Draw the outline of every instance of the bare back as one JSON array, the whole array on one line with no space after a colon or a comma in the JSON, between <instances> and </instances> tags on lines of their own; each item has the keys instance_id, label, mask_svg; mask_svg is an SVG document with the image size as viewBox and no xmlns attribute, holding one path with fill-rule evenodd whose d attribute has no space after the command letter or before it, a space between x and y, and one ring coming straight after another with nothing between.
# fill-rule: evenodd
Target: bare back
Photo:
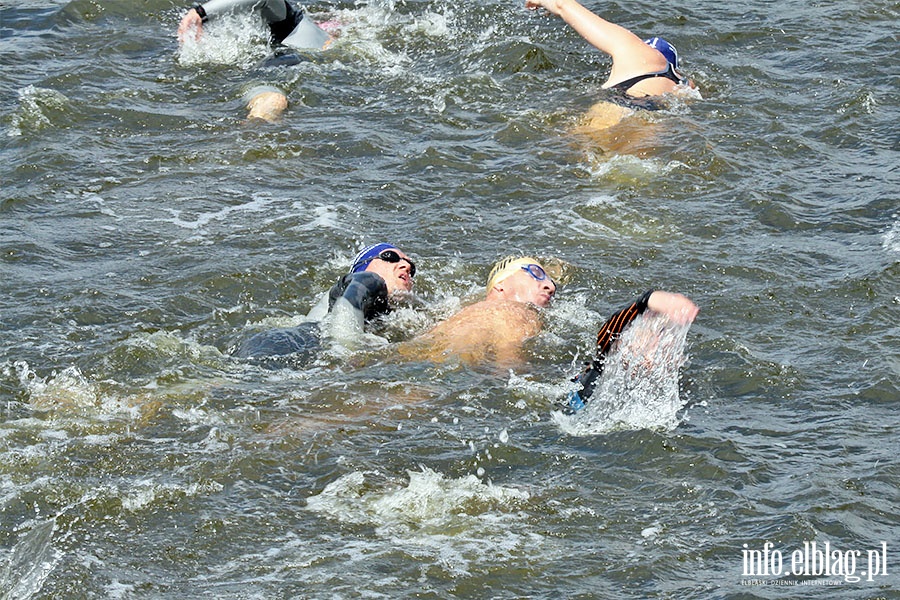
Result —
<instances>
[{"instance_id":1,"label":"bare back","mask_svg":"<svg viewBox=\"0 0 900 600\"><path fill-rule=\"evenodd\" d=\"M443 362L456 358L462 362L472 365L490 363L506 366L520 362L523 342L541 332L542 323L537 308L529 304L507 300L480 301L463 309L418 338L406 344L400 352L408 358L422 358L435 362Z\"/></svg>"}]
</instances>

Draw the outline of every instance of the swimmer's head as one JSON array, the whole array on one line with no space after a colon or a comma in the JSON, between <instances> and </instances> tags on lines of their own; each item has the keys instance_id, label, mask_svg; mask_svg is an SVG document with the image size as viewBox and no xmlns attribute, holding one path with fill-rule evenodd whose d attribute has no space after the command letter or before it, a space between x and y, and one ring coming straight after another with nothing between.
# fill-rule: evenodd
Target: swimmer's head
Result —
<instances>
[{"instance_id":1,"label":"swimmer's head","mask_svg":"<svg viewBox=\"0 0 900 600\"><path fill-rule=\"evenodd\" d=\"M546 272L538 260L532 257L520 257L510 256L496 263L489 274L486 292L489 298L493 296L515 301L531 303L542 307L548 305L556 290L556 284Z\"/></svg>"},{"instance_id":2,"label":"swimmer's head","mask_svg":"<svg viewBox=\"0 0 900 600\"><path fill-rule=\"evenodd\" d=\"M396 246L386 243L378 243L365 248L355 256L349 273L356 273L364 271L369 271L378 274L385 280L389 293L396 291L410 291L413 286L413 278L416 272L416 266L409 257Z\"/></svg>"},{"instance_id":3,"label":"swimmer's head","mask_svg":"<svg viewBox=\"0 0 900 600\"><path fill-rule=\"evenodd\" d=\"M661 37L653 37L644 41L646 44L660 52L675 69L678 69L678 54L676 48Z\"/></svg>"}]
</instances>

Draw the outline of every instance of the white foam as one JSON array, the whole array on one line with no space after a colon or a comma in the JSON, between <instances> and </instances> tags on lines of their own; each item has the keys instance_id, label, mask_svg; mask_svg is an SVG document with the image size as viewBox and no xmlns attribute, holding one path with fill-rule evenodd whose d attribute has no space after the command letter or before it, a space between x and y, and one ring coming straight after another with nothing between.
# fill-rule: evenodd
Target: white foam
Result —
<instances>
[{"instance_id":1,"label":"white foam","mask_svg":"<svg viewBox=\"0 0 900 600\"><path fill-rule=\"evenodd\" d=\"M63 110L69 103L68 98L61 93L51 89L37 87L30 85L18 91L19 106L12 118L12 126L6 134L10 137L22 136L25 131L39 130L52 125L48 112Z\"/></svg>"},{"instance_id":2,"label":"white foam","mask_svg":"<svg viewBox=\"0 0 900 600\"><path fill-rule=\"evenodd\" d=\"M412 22L407 24L403 29L411 34L422 34L434 38L448 38L452 36L452 30L453 14L451 10L448 14L440 14L432 12L426 12L414 18Z\"/></svg>"},{"instance_id":3,"label":"white foam","mask_svg":"<svg viewBox=\"0 0 900 600\"><path fill-rule=\"evenodd\" d=\"M369 489L365 482L365 473L353 471L330 484L319 494L307 500L307 508L344 522L376 525L390 530L426 527L434 527L437 532L452 524L459 526L488 512L495 506L511 506L530 497L526 491L484 483L473 475L455 479L446 479L444 475L423 466L420 471L408 471L409 481L407 486L390 489Z\"/></svg>"},{"instance_id":4,"label":"white foam","mask_svg":"<svg viewBox=\"0 0 900 600\"><path fill-rule=\"evenodd\" d=\"M27 392L32 406L40 410L45 410L65 408L74 409L97 409L101 406L102 400L95 384L84 377L77 367L69 367L59 372L55 372L46 378L39 377L26 362L19 361L14 364L20 383Z\"/></svg>"},{"instance_id":5,"label":"white foam","mask_svg":"<svg viewBox=\"0 0 900 600\"><path fill-rule=\"evenodd\" d=\"M588 151L587 156L590 174L593 179L607 179L644 181L663 178L675 169L683 167L684 163L677 161L664 161L654 158L642 158L629 154L607 154Z\"/></svg>"},{"instance_id":6,"label":"white foam","mask_svg":"<svg viewBox=\"0 0 900 600\"><path fill-rule=\"evenodd\" d=\"M883 249L887 252L892 252L896 253L900 252L900 219L893 224L893 227L884 234L883 245Z\"/></svg>"},{"instance_id":7,"label":"white foam","mask_svg":"<svg viewBox=\"0 0 900 600\"><path fill-rule=\"evenodd\" d=\"M276 199L256 195L247 202L225 206L218 210L207 212L201 212L190 216L187 211L170 208L166 209L173 217L164 221L172 223L179 227L192 230L200 230L215 221L224 222L232 221L236 219L235 215L243 213L253 214L258 213L270 213L269 207Z\"/></svg>"},{"instance_id":8,"label":"white foam","mask_svg":"<svg viewBox=\"0 0 900 600\"><path fill-rule=\"evenodd\" d=\"M55 568L62 555L52 547L52 540L56 527L56 520L50 519L35 524L30 530L19 538L8 557L4 557L4 565L0 572L0 590L4 590L4 599L11 598L26 600L39 593L44 583Z\"/></svg>"},{"instance_id":9,"label":"white foam","mask_svg":"<svg viewBox=\"0 0 900 600\"><path fill-rule=\"evenodd\" d=\"M269 33L261 20L252 14L237 14L233 15L224 15L213 22L204 24L202 36L197 41L189 34L178 50L177 59L180 65L187 67L195 67L208 64L236 65L251 66L269 54L268 41Z\"/></svg>"},{"instance_id":10,"label":"white foam","mask_svg":"<svg viewBox=\"0 0 900 600\"><path fill-rule=\"evenodd\" d=\"M224 487L219 482L210 481L195 483L186 486L175 484L163 484L150 480L136 482L134 489L119 494L116 490L105 490L110 496L119 496L123 509L132 512L138 512L158 501L167 501L173 498L187 497L191 498L220 492Z\"/></svg>"}]
</instances>

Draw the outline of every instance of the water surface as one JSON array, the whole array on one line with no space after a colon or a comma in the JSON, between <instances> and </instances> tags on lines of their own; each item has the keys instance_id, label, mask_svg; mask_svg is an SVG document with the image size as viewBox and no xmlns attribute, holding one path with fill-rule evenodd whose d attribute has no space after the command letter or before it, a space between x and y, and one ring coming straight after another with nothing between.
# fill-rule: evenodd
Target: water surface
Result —
<instances>
[{"instance_id":1,"label":"water surface","mask_svg":"<svg viewBox=\"0 0 900 600\"><path fill-rule=\"evenodd\" d=\"M139 3L41 0L0 5L0 213L5 225L0 236L0 593L11 598L451 598L797 598L797 583L842 583L799 591L842 598L896 598L900 523L897 516L900 317L900 146L895 3L672 3L664 10L630 1L588 6L644 35L661 34L675 43L702 95L632 125L617 151L571 132L601 92L609 62L559 21L528 12L517 2L377 1L308 4L311 14L344 23L336 46L293 67L259 69L267 52L259 28L229 21L206 46L180 53L172 36L184 7L162 0ZM492 262L516 251L558 259L571 267L541 335L529 345L527 366L511 371L390 360L390 344L409 337L479 296ZM313 364L273 371L235 361L228 352L249 331L299 322L364 245L389 238L418 259L417 292L426 309L398 311L356 350L331 345ZM680 379L664 378L654 390L605 398L634 416L627 424L602 411L574 424L554 411L605 317L651 288L684 292L702 308L684 341ZM887 574L854 582L848 576L748 577L743 553L771 543L786 556L814 541L864 558L886 541ZM245 123L242 94L259 83L282 86L292 105L277 125Z\"/></svg>"}]
</instances>

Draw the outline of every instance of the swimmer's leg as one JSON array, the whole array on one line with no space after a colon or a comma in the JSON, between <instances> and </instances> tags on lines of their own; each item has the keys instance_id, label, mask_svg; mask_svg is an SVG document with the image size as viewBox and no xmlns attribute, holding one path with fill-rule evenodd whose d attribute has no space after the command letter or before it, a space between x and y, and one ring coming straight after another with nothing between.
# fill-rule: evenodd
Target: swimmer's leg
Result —
<instances>
[{"instance_id":1,"label":"swimmer's leg","mask_svg":"<svg viewBox=\"0 0 900 600\"><path fill-rule=\"evenodd\" d=\"M248 115L248 119L260 119L271 123L277 121L287 108L288 104L287 96L279 90L270 86L261 86L252 89L245 96L247 103Z\"/></svg>"}]
</instances>

